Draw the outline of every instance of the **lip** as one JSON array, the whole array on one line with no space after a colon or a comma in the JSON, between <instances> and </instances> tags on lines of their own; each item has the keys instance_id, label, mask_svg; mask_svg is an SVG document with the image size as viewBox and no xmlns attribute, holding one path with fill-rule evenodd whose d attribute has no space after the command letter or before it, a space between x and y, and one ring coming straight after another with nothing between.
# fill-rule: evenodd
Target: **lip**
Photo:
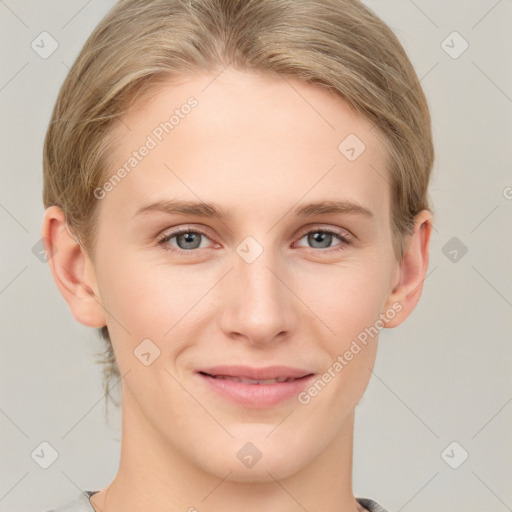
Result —
<instances>
[{"instance_id":1,"label":"lip","mask_svg":"<svg viewBox=\"0 0 512 512\"><path fill-rule=\"evenodd\" d=\"M239 405L252 408L266 408L275 406L282 402L298 395L314 378L315 374L304 369L281 366L272 366L259 368L244 366L217 366L198 370L195 374L211 389L223 397ZM291 379L287 381L271 383L247 383L214 377L223 376L255 380L282 379Z\"/></svg>"}]
</instances>

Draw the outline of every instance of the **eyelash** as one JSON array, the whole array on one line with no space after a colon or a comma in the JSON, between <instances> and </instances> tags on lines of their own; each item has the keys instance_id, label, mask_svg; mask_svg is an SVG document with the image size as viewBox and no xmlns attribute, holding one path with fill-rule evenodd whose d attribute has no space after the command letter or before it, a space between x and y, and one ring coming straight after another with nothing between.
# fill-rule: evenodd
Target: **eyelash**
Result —
<instances>
[{"instance_id":1,"label":"eyelash","mask_svg":"<svg viewBox=\"0 0 512 512\"><path fill-rule=\"evenodd\" d=\"M209 238L205 232L195 228L194 229L188 228L182 228L162 236L158 242L162 247L163 250L173 252L179 255L184 255L189 256L198 251L198 249L185 250L174 247L171 249L167 242L181 234L190 233L199 234L207 238ZM343 242L333 248L320 249L310 248L311 251L332 254L344 250L352 243L350 239L338 231L326 228L314 228L305 232L300 236L299 240L312 233L324 233L333 235Z\"/></svg>"}]
</instances>

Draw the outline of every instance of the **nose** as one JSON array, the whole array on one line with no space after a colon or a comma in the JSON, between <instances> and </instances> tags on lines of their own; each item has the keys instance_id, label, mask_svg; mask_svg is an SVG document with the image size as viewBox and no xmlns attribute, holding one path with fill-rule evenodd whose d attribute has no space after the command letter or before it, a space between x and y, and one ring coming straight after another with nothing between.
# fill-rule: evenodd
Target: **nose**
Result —
<instances>
[{"instance_id":1,"label":"nose","mask_svg":"<svg viewBox=\"0 0 512 512\"><path fill-rule=\"evenodd\" d=\"M224 294L222 311L219 316L221 330L229 337L233 339L245 340L252 345L267 345L288 338L298 324L297 298L293 295L293 285L283 265L279 265L273 255L271 250L264 250L262 254L254 261L250 263L235 254L234 267L225 280L222 292Z\"/></svg>"}]
</instances>

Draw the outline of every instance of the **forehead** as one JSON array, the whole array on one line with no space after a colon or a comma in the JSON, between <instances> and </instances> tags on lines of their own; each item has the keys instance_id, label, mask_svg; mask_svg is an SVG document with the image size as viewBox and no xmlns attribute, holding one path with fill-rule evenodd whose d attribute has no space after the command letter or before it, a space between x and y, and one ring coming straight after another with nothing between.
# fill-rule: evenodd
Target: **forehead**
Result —
<instances>
[{"instance_id":1,"label":"forehead","mask_svg":"<svg viewBox=\"0 0 512 512\"><path fill-rule=\"evenodd\" d=\"M229 68L219 75L200 74L160 84L153 95L134 106L113 129L113 143L108 157L109 171L103 179L107 180L123 167L125 171L107 196L108 202L133 213L151 201L179 198L212 201L240 210L249 205L253 211L259 205L279 216L279 204L285 210L300 201L333 200L352 200L367 206L381 215L389 211L389 187L387 173L387 155L380 136L367 120L327 88L289 78L236 71Z\"/></svg>"}]
</instances>

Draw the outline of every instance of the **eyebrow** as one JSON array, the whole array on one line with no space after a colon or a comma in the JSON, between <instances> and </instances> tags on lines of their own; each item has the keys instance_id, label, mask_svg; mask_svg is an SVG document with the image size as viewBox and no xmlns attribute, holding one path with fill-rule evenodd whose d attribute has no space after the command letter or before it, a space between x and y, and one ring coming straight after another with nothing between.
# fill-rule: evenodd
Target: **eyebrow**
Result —
<instances>
[{"instance_id":1,"label":"eyebrow","mask_svg":"<svg viewBox=\"0 0 512 512\"><path fill-rule=\"evenodd\" d=\"M200 201L190 201L174 199L158 201L138 209L134 216L155 212L171 214L178 214L225 219L232 219L232 213L213 203ZM359 214L371 218L375 217L374 213L363 205L350 200L336 201L329 201L325 200L301 205L291 211L297 216L304 217L316 215L335 214Z\"/></svg>"}]
</instances>

